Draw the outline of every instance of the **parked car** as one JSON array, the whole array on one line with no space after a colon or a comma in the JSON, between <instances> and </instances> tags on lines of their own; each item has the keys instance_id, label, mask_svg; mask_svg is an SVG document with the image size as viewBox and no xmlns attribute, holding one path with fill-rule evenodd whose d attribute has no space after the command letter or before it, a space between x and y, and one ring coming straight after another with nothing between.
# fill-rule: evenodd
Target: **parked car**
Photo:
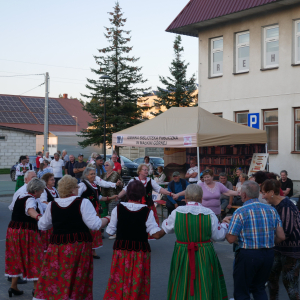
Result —
<instances>
[{"instance_id":1,"label":"parked car","mask_svg":"<svg viewBox=\"0 0 300 300\"><path fill-rule=\"evenodd\" d=\"M10 172L10 176L12 181L17 181L15 180L16 168L18 164L18 162L16 162L16 164L11 167ZM32 164L34 171L36 172L38 171L36 165L36 157L38 156L29 156L29 163Z\"/></svg>"},{"instance_id":2,"label":"parked car","mask_svg":"<svg viewBox=\"0 0 300 300\"><path fill-rule=\"evenodd\" d=\"M138 165L126 157L121 155L120 157L121 157L124 162L125 166L122 167L122 177L125 182L129 181L127 179L137 176L137 169ZM110 159L111 158L111 154L106 154L106 159ZM89 157L88 161L90 161L91 157ZM103 157L103 154L100 155Z\"/></svg>"},{"instance_id":3,"label":"parked car","mask_svg":"<svg viewBox=\"0 0 300 300\"><path fill-rule=\"evenodd\" d=\"M155 176L156 175L158 175L157 168L159 166L165 167L164 166L164 159L163 159L160 157L151 157L153 156L149 157L150 159L150 163L152 164ZM133 162L137 163L138 165L142 163L144 163L144 157L140 157L142 158L135 159Z\"/></svg>"}]
</instances>

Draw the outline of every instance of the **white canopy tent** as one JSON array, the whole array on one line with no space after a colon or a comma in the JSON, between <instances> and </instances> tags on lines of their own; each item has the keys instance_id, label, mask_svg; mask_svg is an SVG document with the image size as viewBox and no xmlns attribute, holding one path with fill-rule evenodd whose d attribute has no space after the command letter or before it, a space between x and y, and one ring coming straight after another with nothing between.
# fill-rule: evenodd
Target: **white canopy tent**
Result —
<instances>
[{"instance_id":1,"label":"white canopy tent","mask_svg":"<svg viewBox=\"0 0 300 300\"><path fill-rule=\"evenodd\" d=\"M139 124L113 134L112 139L113 146L155 147L170 148L188 148L197 147L198 168L200 168L199 147L220 146L242 144L267 144L267 136L266 131L252 128L221 118L199 107L173 107L168 110L157 117Z\"/></svg>"}]
</instances>

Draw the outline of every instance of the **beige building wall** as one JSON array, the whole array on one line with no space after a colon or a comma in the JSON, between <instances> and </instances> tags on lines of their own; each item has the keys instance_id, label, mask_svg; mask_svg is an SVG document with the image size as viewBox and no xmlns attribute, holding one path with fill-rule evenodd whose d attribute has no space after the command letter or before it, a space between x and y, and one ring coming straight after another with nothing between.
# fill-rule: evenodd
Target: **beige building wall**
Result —
<instances>
[{"instance_id":1,"label":"beige building wall","mask_svg":"<svg viewBox=\"0 0 300 300\"><path fill-rule=\"evenodd\" d=\"M270 154L270 171L278 173L283 169L288 170L290 179L300 181L300 175L299 169L300 163L300 154L290 154L294 149L294 124L293 107L300 107L300 66L292 66L293 28L293 19L300 19L300 5L253 17L244 18L239 21L212 27L199 33L199 95L198 102L201 107L213 113L223 113L223 117L229 120L235 121L235 112L247 110L251 113L260 113L260 129L263 129L263 109L278 109L278 154ZM261 71L262 65L262 27L275 24L279 24L279 69ZM234 75L234 41L235 33L250 30L250 69L249 73ZM209 43L211 38L223 36L223 77L209 78Z\"/></svg>"}]
</instances>

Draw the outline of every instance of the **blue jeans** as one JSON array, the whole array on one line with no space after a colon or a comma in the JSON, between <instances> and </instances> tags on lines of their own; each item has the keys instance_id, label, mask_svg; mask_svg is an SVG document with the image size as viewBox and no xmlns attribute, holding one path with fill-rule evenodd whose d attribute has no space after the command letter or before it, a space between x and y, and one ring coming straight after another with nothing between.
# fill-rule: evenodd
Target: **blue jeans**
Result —
<instances>
[{"instance_id":1,"label":"blue jeans","mask_svg":"<svg viewBox=\"0 0 300 300\"><path fill-rule=\"evenodd\" d=\"M274 250L269 248L255 249L243 249L241 248L237 254L235 260L233 278L234 276L234 300L250 300L250 294L251 292L255 300L269 300L265 290L265 284L268 280L272 267L274 259Z\"/></svg>"}]
</instances>

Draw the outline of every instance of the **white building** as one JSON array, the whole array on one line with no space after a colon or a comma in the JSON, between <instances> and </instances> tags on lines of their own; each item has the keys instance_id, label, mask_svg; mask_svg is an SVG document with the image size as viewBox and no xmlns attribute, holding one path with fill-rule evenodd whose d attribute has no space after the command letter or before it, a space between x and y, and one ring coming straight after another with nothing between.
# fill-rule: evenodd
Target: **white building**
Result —
<instances>
[{"instance_id":1,"label":"white building","mask_svg":"<svg viewBox=\"0 0 300 300\"><path fill-rule=\"evenodd\" d=\"M229 5L227 1L210 0L209 2L202 0L191 0L167 29L170 32L198 37L199 41L199 105L203 108L224 118L247 125L247 113L259 113L259 128L267 130L268 140L268 148L270 155L270 171L278 173L283 169L287 170L290 178L299 184L300 180L299 168L300 164L300 1L296 0L268 1L270 0L250 1L236 0Z\"/></svg>"}]
</instances>

